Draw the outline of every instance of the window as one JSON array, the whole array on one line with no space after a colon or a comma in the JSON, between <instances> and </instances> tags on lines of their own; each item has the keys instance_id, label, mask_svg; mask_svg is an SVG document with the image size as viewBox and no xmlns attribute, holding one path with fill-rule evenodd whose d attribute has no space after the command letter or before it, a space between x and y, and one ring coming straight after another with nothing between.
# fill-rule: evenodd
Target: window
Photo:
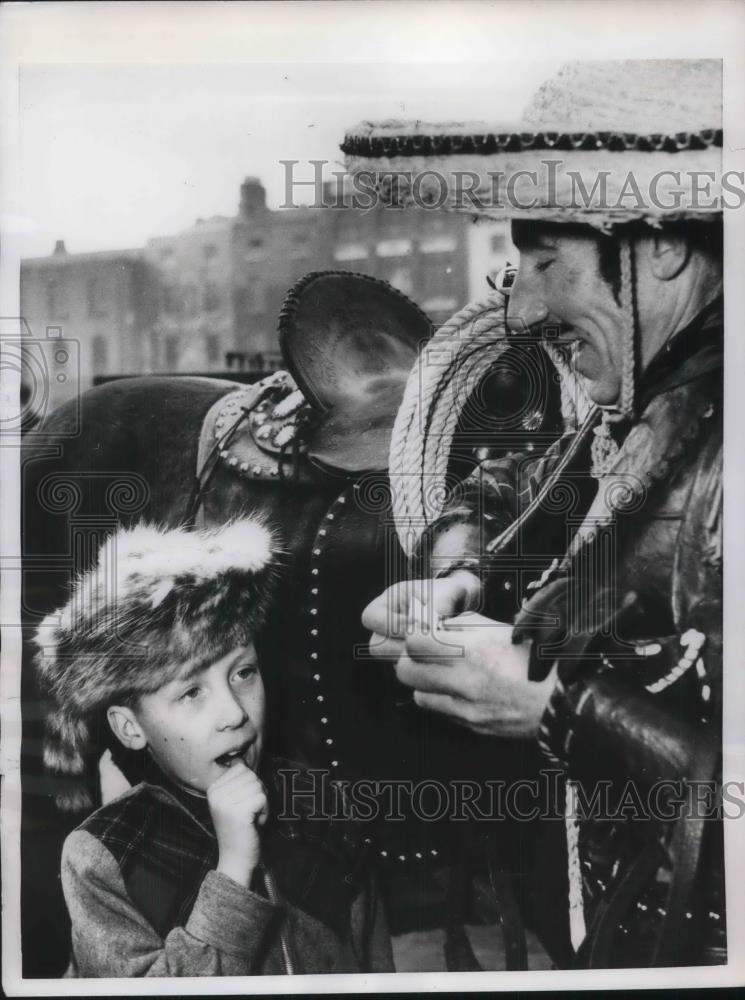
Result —
<instances>
[{"instance_id":1,"label":"window","mask_svg":"<svg viewBox=\"0 0 745 1000\"><path fill-rule=\"evenodd\" d=\"M450 314L454 312L457 306L457 300L455 297L441 296L434 296L425 300L422 304L423 310L428 313L435 313L446 312Z\"/></svg>"},{"instance_id":2,"label":"window","mask_svg":"<svg viewBox=\"0 0 745 1000\"><path fill-rule=\"evenodd\" d=\"M212 334L205 335L205 357L207 364L217 364L220 360L220 340L219 336Z\"/></svg>"},{"instance_id":3,"label":"window","mask_svg":"<svg viewBox=\"0 0 745 1000\"><path fill-rule=\"evenodd\" d=\"M334 259L337 261L348 261L365 259L368 256L366 247L362 244L358 243L347 243L336 247L334 251Z\"/></svg>"},{"instance_id":4,"label":"window","mask_svg":"<svg viewBox=\"0 0 745 1000\"><path fill-rule=\"evenodd\" d=\"M171 335L164 338L165 357L164 359L166 370L173 371L178 369L179 361L179 340L177 336Z\"/></svg>"},{"instance_id":5,"label":"window","mask_svg":"<svg viewBox=\"0 0 745 1000\"><path fill-rule=\"evenodd\" d=\"M455 236L443 234L424 238L420 242L420 252L425 253L452 252L456 250L457 246L457 242Z\"/></svg>"},{"instance_id":6,"label":"window","mask_svg":"<svg viewBox=\"0 0 745 1000\"><path fill-rule=\"evenodd\" d=\"M105 336L98 334L93 337L92 342L92 366L94 375L104 374L107 371L109 362L108 353L108 342Z\"/></svg>"},{"instance_id":7,"label":"window","mask_svg":"<svg viewBox=\"0 0 745 1000\"><path fill-rule=\"evenodd\" d=\"M381 240L377 243L376 252L379 257L384 257L401 256L410 254L412 249L412 243L410 239L404 238L393 238Z\"/></svg>"}]
</instances>

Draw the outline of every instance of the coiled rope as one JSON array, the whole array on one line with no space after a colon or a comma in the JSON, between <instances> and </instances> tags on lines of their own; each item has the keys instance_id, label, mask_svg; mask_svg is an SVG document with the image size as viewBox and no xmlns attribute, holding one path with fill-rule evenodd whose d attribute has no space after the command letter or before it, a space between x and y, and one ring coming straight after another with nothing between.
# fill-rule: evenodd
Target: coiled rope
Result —
<instances>
[{"instance_id":1,"label":"coiled rope","mask_svg":"<svg viewBox=\"0 0 745 1000\"><path fill-rule=\"evenodd\" d=\"M409 376L392 432L389 459L389 472L393 516L400 543L407 556L411 557L425 528L442 512L448 494L447 471L454 434L462 412L483 378L510 346L506 323L506 294L495 289L484 299L468 304L440 328L425 346ZM565 424L573 429L584 419L591 405L580 383L570 370L560 348L547 344L547 349L562 378L562 408Z\"/></svg>"}]
</instances>

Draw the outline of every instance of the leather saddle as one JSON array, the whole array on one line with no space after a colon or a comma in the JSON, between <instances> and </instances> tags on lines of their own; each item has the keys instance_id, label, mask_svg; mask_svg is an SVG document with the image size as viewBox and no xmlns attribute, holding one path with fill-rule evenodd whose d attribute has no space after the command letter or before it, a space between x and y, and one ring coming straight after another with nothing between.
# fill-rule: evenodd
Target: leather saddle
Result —
<instances>
[{"instance_id":1,"label":"leather saddle","mask_svg":"<svg viewBox=\"0 0 745 1000\"><path fill-rule=\"evenodd\" d=\"M251 479L291 479L296 482L314 480L302 457L326 471L350 475L387 470L390 435L407 379L422 343L432 334L432 322L410 299L382 280L350 272L332 271L309 273L289 290L279 317L279 338L286 369L248 386L242 386L220 399L205 417L198 466L200 470L212 452L235 471Z\"/></svg>"}]
</instances>

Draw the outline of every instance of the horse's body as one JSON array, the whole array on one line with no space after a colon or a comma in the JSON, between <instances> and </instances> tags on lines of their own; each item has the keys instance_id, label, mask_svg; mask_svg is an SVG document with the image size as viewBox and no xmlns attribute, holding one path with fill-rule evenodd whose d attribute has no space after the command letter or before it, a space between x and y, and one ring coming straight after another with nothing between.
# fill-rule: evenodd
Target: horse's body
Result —
<instances>
[{"instance_id":1,"label":"horse's body","mask_svg":"<svg viewBox=\"0 0 745 1000\"><path fill-rule=\"evenodd\" d=\"M405 561L390 557L397 547L386 500L375 488L366 490L367 504L355 505L354 477L325 472L304 461L301 482L261 481L243 478L223 462L218 463L201 499L199 514L204 524L217 524L247 511L263 511L280 532L286 555L282 587L265 651L267 673L276 683L274 725L283 755L329 771L333 777L407 780L442 777L443 761L453 760L454 742L470 740L420 716L389 671L354 655L365 638L359 619L364 604L385 586L396 566L402 573ZM194 487L200 431L204 417L215 402L236 388L236 384L207 378L152 378L120 380L93 389L55 412L26 439L23 458L24 620L29 637L42 616L65 600L73 575L89 566L105 536L118 527L144 520L172 526L188 520ZM24 805L23 815L24 941L46 941L44 954L27 952L29 975L58 975L64 966L67 942L58 935L66 920L57 880L61 843L75 818L64 820L51 805L54 786L40 762L44 709L26 656L22 696L25 714L23 751ZM422 832L400 823L374 824L383 858L434 860L442 851L444 837L429 826ZM345 518L344 542L332 533L325 567L313 556L317 533L335 499L349 500L346 509L336 506L338 519ZM311 659L310 628L325 628L320 659ZM95 792L96 771L91 761L91 778ZM373 480L384 491L384 477ZM417 752L426 741L427 755ZM319 615L310 619L312 605Z\"/></svg>"},{"instance_id":2,"label":"horse's body","mask_svg":"<svg viewBox=\"0 0 745 1000\"><path fill-rule=\"evenodd\" d=\"M396 541L386 475L351 469L347 447L344 473L302 459L299 478L249 478L220 460L199 495L198 513L200 524L220 524L245 512L263 512L281 534L285 563L281 589L263 651L265 673L274 683L275 711L270 723L283 755L323 769L337 780L363 779L416 783L495 773L495 755L500 755L499 775L505 778L512 765L513 745L502 751L492 740L486 768L482 742L467 732L419 711L389 669L366 660L360 614L366 603L386 586L406 574L406 561ZM200 433L207 412L237 384L205 378L151 377L116 381L91 390L53 413L26 438L23 461L24 622L29 637L41 617L66 600L72 576L90 565L107 533L140 520L171 526L189 521L193 514ZM78 816L64 821L52 806L53 787L41 764L43 704L27 661L22 692L24 710L23 941L46 943L43 953L27 948L27 975L59 975L66 960L66 917L57 879L62 840ZM395 821L398 805L389 787L378 799L380 821L393 810L393 822L370 823L370 832L380 861L416 871L448 853L453 826L444 815L438 823L413 818L410 811Z\"/></svg>"}]
</instances>

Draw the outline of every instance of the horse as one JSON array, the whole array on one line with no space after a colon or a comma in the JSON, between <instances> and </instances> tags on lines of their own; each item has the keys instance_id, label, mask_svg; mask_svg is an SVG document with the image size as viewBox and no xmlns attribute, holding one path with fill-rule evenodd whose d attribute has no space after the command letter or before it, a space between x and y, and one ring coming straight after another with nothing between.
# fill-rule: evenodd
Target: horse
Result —
<instances>
[{"instance_id":1,"label":"horse","mask_svg":"<svg viewBox=\"0 0 745 1000\"><path fill-rule=\"evenodd\" d=\"M326 771L337 781L396 782L414 786L471 779L483 764L483 743L467 732L420 712L392 671L366 660L366 636L360 622L361 609L389 583L405 578L410 567L394 528L387 456L394 422L413 363L430 342L433 324L413 302L385 282L345 272L313 272L290 289L279 319L279 337L286 369L250 386L206 377L148 376L104 383L52 413L26 436L22 460L23 624L27 641L41 618L65 600L73 577L93 561L104 538L118 528L145 521L167 526L224 524L225 519L259 511L280 531L285 562L275 611L263 642L274 683L274 722L283 756ZM25 942L44 940L44 950L25 948L25 975L59 976L67 957L67 920L57 882L61 842L81 817L63 817L53 808L54 782L41 768L42 723L45 707L27 659L23 675L22 931ZM463 861L463 842L445 817L429 823L396 803L377 801L379 822L371 822L369 841L394 886L401 871L418 885L432 869L452 860L454 850ZM453 482L462 480L494 437L480 433L484 413L526 414L524 372L503 344L489 370L480 373L476 393L480 405L462 409L448 445L447 472ZM558 391L546 372L541 407L520 418L508 439L513 446L545 446L562 428ZM514 752L504 753L504 773L515 767ZM96 793L95 761L90 762L91 789ZM459 965L475 968L472 954Z\"/></svg>"}]
</instances>

